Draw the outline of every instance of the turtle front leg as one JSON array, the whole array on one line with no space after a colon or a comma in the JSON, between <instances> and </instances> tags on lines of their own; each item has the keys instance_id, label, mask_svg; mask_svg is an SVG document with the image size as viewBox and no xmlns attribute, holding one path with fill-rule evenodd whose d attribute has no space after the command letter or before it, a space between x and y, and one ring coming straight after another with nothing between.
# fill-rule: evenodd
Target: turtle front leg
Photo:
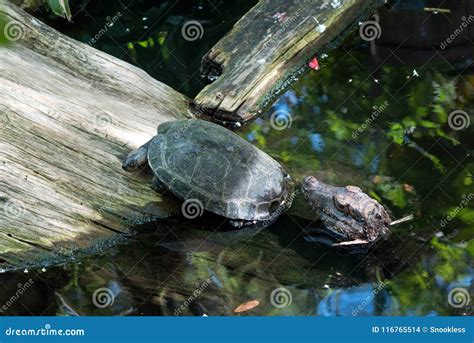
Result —
<instances>
[{"instance_id":1,"label":"turtle front leg","mask_svg":"<svg viewBox=\"0 0 474 343\"><path fill-rule=\"evenodd\" d=\"M162 194L166 193L168 189L166 185L159 180L157 176L154 176L152 182L152 189L161 194Z\"/></svg>"},{"instance_id":2,"label":"turtle front leg","mask_svg":"<svg viewBox=\"0 0 474 343\"><path fill-rule=\"evenodd\" d=\"M123 162L122 167L125 171L133 171L147 164L148 160L147 159L147 154L148 148L152 140L150 140L136 150L132 151L126 158Z\"/></svg>"}]
</instances>

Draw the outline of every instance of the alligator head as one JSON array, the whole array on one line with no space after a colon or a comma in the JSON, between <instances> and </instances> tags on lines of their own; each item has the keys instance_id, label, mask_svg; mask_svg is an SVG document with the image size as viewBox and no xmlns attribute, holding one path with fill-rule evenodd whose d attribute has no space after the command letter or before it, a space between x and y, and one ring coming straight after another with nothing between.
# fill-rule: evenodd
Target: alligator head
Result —
<instances>
[{"instance_id":1,"label":"alligator head","mask_svg":"<svg viewBox=\"0 0 474 343\"><path fill-rule=\"evenodd\" d=\"M324 233L344 244L351 242L362 244L372 243L388 235L389 231L390 217L382 205L366 194L359 188L354 186L336 187L326 184L318 180L313 176L306 176L302 183L302 191L311 208L320 218L324 227Z\"/></svg>"}]
</instances>

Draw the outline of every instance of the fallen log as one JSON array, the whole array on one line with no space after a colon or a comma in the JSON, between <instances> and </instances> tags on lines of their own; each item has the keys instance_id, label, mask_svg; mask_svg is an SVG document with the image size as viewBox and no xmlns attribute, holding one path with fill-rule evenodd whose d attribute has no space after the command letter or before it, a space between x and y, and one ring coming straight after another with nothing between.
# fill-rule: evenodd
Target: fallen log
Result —
<instances>
[{"instance_id":1,"label":"fallen log","mask_svg":"<svg viewBox=\"0 0 474 343\"><path fill-rule=\"evenodd\" d=\"M11 43L0 47L0 269L23 267L47 261L59 261L81 251L94 250L117 238L117 233L129 233L130 220L138 216L165 217L175 210L174 205L158 196L150 187L150 176L125 173L121 169L121 161L128 152L142 144L155 134L157 125L162 122L192 116L188 110L189 101L186 97L152 78L143 71L122 61L62 35L12 4L0 0L0 13L5 24L0 29Z\"/></svg>"},{"instance_id":2,"label":"fallen log","mask_svg":"<svg viewBox=\"0 0 474 343\"><path fill-rule=\"evenodd\" d=\"M194 105L202 111L222 121L244 122L252 119L270 103L278 93L282 90L305 69L307 63L316 52L320 55L328 50L350 27L354 27L358 19L362 19L379 1L373 0L351 0L341 1L319 0L306 1L296 0L262 0L236 23L231 31L225 36L203 57L201 69L203 76L215 81L203 89L194 99Z\"/></svg>"}]
</instances>

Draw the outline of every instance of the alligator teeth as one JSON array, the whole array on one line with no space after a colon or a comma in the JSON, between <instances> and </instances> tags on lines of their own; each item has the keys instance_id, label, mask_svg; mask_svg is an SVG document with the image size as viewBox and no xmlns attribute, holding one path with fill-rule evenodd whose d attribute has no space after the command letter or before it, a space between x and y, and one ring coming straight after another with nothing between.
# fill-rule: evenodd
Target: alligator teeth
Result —
<instances>
[{"instance_id":1,"label":"alligator teeth","mask_svg":"<svg viewBox=\"0 0 474 343\"><path fill-rule=\"evenodd\" d=\"M404 222L409 221L414 219L414 215L412 214L409 215L404 217L400 219L392 221L389 225L391 226L399 224Z\"/></svg>"}]
</instances>

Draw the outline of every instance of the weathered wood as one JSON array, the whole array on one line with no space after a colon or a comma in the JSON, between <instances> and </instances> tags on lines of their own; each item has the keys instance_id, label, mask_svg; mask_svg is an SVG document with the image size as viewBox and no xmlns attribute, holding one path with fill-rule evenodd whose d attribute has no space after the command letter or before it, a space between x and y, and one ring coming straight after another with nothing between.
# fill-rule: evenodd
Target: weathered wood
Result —
<instances>
[{"instance_id":1,"label":"weathered wood","mask_svg":"<svg viewBox=\"0 0 474 343\"><path fill-rule=\"evenodd\" d=\"M127 232L130 224L127 220L143 214L162 217L174 210L173 205L160 198L150 187L150 176L125 173L121 169L121 161L128 152L142 144L155 134L157 125L162 122L193 115L188 111L188 98L153 79L143 71L106 54L64 36L13 5L1 0L0 13L10 25L15 25L20 39L0 48L0 268L7 268L24 266L40 261L68 256L78 249L93 249L116 236L117 232Z\"/></svg>"},{"instance_id":2,"label":"weathered wood","mask_svg":"<svg viewBox=\"0 0 474 343\"><path fill-rule=\"evenodd\" d=\"M260 111L305 68L308 61L316 53L320 55L329 49L331 44L367 13L377 2L376 0L349 0L341 1L319 0L304 1L300 0L262 0L235 24L234 28L203 57L201 72L210 79L220 76L197 95L194 101L195 106L221 120L240 121L250 120Z\"/></svg>"}]
</instances>

